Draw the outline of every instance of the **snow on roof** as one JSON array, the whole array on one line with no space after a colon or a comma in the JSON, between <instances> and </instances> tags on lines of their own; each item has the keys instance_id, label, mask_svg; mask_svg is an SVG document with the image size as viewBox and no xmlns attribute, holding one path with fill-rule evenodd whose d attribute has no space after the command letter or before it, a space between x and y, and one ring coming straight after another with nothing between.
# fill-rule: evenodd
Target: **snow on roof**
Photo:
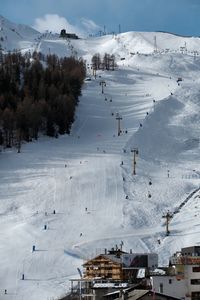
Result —
<instances>
[{"instance_id":1,"label":"snow on roof","mask_svg":"<svg viewBox=\"0 0 200 300\"><path fill-rule=\"evenodd\" d=\"M151 275L165 275L166 273L167 272L162 269L157 269L159 268L155 269L152 271L151 270Z\"/></svg>"}]
</instances>

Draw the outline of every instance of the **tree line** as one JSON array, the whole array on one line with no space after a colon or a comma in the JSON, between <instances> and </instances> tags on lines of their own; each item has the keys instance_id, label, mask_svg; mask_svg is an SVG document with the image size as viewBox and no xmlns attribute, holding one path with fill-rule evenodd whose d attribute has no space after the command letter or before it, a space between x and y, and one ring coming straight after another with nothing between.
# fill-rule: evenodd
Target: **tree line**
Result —
<instances>
[{"instance_id":1,"label":"tree line","mask_svg":"<svg viewBox=\"0 0 200 300\"><path fill-rule=\"evenodd\" d=\"M69 57L59 58L55 55L45 55L35 52L33 54L27 53L23 55L17 52L4 55L0 52L0 145L7 147L17 146L19 152L20 150L22 141L30 141L38 138L39 132L55 138L60 134L69 133L72 124L74 120L75 110L79 100L78 99L81 94L81 90L86 73L84 61Z\"/></svg>"},{"instance_id":2,"label":"tree line","mask_svg":"<svg viewBox=\"0 0 200 300\"><path fill-rule=\"evenodd\" d=\"M117 67L116 60L114 55L111 55L107 53L105 53L103 57L98 53L97 53L93 55L92 60L92 68L95 70L115 70Z\"/></svg>"}]
</instances>

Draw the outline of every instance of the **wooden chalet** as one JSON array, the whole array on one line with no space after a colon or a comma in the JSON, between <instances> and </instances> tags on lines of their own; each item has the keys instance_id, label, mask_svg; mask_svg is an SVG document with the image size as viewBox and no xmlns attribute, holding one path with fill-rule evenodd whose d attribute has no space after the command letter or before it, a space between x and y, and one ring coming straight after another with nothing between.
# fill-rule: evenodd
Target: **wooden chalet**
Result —
<instances>
[{"instance_id":1,"label":"wooden chalet","mask_svg":"<svg viewBox=\"0 0 200 300\"><path fill-rule=\"evenodd\" d=\"M123 274L121 261L120 256L119 252L117 257L115 254L111 255L101 254L94 258L86 262L83 266L85 268L84 277L84 278L91 279L97 278L99 277L103 279L119 280L119 281L123 280Z\"/></svg>"},{"instance_id":2,"label":"wooden chalet","mask_svg":"<svg viewBox=\"0 0 200 300\"><path fill-rule=\"evenodd\" d=\"M154 253L131 253L123 252L121 248L116 247L116 249L112 248L112 249L108 251L105 248L105 253L99 255L83 264L84 269L84 273L83 278L92 279L103 279L111 281L117 281L133 283L137 283L142 279L140 278L145 278L150 269L154 269L157 264L158 256Z\"/></svg>"},{"instance_id":3,"label":"wooden chalet","mask_svg":"<svg viewBox=\"0 0 200 300\"><path fill-rule=\"evenodd\" d=\"M116 290L122 291L123 290L135 288L140 285L145 289L149 284L145 277L145 271L148 267L157 264L157 256L153 257L156 255L149 253L148 254L142 253L132 253L132 249L129 253L122 251L122 247L118 248L116 244L116 248L111 248L111 250L105 249L105 252L87 261L83 265L84 271L80 275L80 279L70 279L71 283L71 299L79 299L83 298L86 300L97 300L104 299L104 295L114 292L115 299L117 295ZM138 271L144 271L142 274ZM114 296L109 296L112 298Z\"/></svg>"}]
</instances>

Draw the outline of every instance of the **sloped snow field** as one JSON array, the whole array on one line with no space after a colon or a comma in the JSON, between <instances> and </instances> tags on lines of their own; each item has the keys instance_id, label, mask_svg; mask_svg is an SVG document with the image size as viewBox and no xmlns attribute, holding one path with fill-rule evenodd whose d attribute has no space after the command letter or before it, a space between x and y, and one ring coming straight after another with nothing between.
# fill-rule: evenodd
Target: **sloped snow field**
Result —
<instances>
[{"instance_id":1,"label":"sloped snow field","mask_svg":"<svg viewBox=\"0 0 200 300\"><path fill-rule=\"evenodd\" d=\"M40 42L31 40L29 47L32 51L36 48L44 53L53 52L62 55L73 53L86 59L89 67L93 53L110 53L116 55L118 67L116 71L97 71L97 77L85 83L71 134L54 139L42 137L38 141L23 145L21 154L17 154L15 149L9 151L4 149L0 154L0 299L31 300L57 299L69 291L69 278L78 277L77 267L81 267L84 261L100 252L104 248L110 248L123 241L125 251L146 252L153 251L159 253L159 265L167 265L169 256L183 247L200 244L199 234L200 196L199 188L200 174L199 166L200 82L199 76L200 58L194 52L200 50L200 40L196 38L184 38L162 33L135 33L131 32L114 37L110 36L67 42L54 37L41 38ZM170 235L165 237L165 223L162 217L168 210L174 214L170 224ZM136 175L133 175L133 151L137 147L140 154L136 157ZM121 117L121 135L118 137L118 122L115 117L118 112ZM153 53L155 34L157 38L159 53ZM102 94L100 83L103 79L107 83ZM187 52L181 53L179 48L187 43ZM182 77L183 81L178 84L177 77ZM88 77L92 71L88 67ZM36 251L31 252L34 244ZM26 280L21 280L23 273ZM3 295L6 288L8 295Z\"/></svg>"}]
</instances>

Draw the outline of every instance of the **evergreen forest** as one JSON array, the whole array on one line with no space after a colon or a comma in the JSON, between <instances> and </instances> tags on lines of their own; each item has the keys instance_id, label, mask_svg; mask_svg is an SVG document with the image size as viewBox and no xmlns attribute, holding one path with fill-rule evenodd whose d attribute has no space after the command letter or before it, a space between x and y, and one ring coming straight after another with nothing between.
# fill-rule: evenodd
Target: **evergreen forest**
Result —
<instances>
[{"instance_id":1,"label":"evergreen forest","mask_svg":"<svg viewBox=\"0 0 200 300\"><path fill-rule=\"evenodd\" d=\"M29 142L33 139L38 139L39 133L47 135L52 137L56 137L60 134L70 133L70 129L75 117L75 111L81 91L84 80L86 74L84 61L69 57L60 58L55 55L45 55L34 52L33 54L27 53L23 55L17 52L16 53L0 54L0 144L4 147L9 147L16 146L19 152L23 141Z\"/></svg>"}]
</instances>

